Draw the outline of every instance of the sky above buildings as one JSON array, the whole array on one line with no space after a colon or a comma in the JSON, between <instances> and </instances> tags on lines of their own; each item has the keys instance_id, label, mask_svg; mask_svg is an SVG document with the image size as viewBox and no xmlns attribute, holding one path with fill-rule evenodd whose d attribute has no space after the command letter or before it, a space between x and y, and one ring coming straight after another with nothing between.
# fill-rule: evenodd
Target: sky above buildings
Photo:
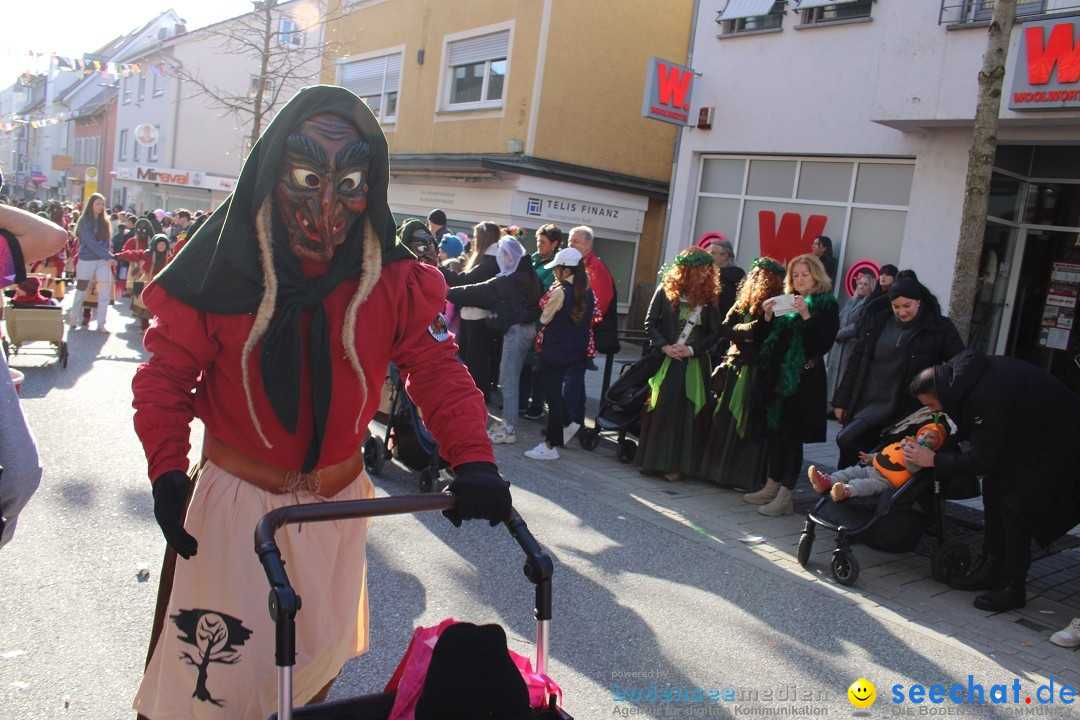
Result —
<instances>
[{"instance_id":1,"label":"sky above buildings","mask_svg":"<svg viewBox=\"0 0 1080 720\"><path fill-rule=\"evenodd\" d=\"M4 2L2 12L4 32L0 38L0 88L9 86L19 74L27 70L47 71L49 58L52 54L77 58L100 47L118 36L126 34L140 27L171 7L187 22L187 28L191 30L245 13L252 8L251 0L176 0L161 2L142 0L108 0L104 2L89 2L85 0L21 0L17 2Z\"/></svg>"}]
</instances>

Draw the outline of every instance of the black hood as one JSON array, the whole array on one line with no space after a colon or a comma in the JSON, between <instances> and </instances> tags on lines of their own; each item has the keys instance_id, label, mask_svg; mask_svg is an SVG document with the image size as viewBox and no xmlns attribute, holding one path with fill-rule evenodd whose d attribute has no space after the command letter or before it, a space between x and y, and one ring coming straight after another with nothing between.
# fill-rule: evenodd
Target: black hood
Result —
<instances>
[{"instance_id":1,"label":"black hood","mask_svg":"<svg viewBox=\"0 0 1080 720\"><path fill-rule=\"evenodd\" d=\"M944 411L951 416L958 416L971 390L988 367L987 357L977 350L968 349L957 355L945 364L934 366L935 385Z\"/></svg>"}]
</instances>

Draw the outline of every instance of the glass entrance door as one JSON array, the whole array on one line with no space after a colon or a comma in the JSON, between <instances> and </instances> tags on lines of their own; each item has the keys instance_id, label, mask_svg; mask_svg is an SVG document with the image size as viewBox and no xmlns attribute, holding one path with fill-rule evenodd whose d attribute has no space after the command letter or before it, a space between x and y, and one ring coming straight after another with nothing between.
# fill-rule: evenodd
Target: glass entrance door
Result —
<instances>
[{"instance_id":1,"label":"glass entrance door","mask_svg":"<svg viewBox=\"0 0 1080 720\"><path fill-rule=\"evenodd\" d=\"M981 260L979 264L975 298L968 346L987 354L1002 354L1012 318L1010 284L1014 279L1010 271L1016 250L1018 229L989 220L985 230Z\"/></svg>"},{"instance_id":2,"label":"glass entrance door","mask_svg":"<svg viewBox=\"0 0 1080 720\"><path fill-rule=\"evenodd\" d=\"M1003 334L1005 343L1000 352L1038 365L1075 390L1080 392L1080 332L1074 332L1073 321L1077 307L1077 290L1080 286L1072 284L1069 270L1063 264L1074 264L1080 267L1080 235L1075 231L1053 230L1029 227L1023 229L1014 254L1017 270L1010 279L1007 306L1011 304L1011 319L1006 332L999 334L998 345Z\"/></svg>"}]
</instances>

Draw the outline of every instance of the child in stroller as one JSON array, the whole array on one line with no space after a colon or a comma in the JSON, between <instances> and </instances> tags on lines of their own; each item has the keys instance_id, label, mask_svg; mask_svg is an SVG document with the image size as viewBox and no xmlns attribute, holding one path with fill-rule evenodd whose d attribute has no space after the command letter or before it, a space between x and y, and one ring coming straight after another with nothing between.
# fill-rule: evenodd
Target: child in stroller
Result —
<instances>
[{"instance_id":1,"label":"child in stroller","mask_svg":"<svg viewBox=\"0 0 1080 720\"><path fill-rule=\"evenodd\" d=\"M929 526L933 526L937 541L937 547L932 558L932 575L937 580L943 582L966 571L971 559L970 549L960 540L944 540L945 499L964 499L978 495L958 485L946 490L935 477L932 468L905 468L899 447L921 433L923 442L931 442L931 435L938 435L937 444L939 448L951 442L955 427L948 418L923 407L883 431L876 453L864 457L880 467L846 469L829 476L822 474L812 465L808 472L815 490L824 495L808 514L797 552L798 562L805 567L809 559L816 530L818 526L837 532L837 544L832 556L831 569L834 578L843 585L854 585L859 575L859 563L850 548L853 540L882 551L900 553L914 550ZM850 481L856 478L867 478L876 474L881 478L869 481L875 483L879 493L863 493L867 480L860 480L856 485L864 485L858 492L850 492ZM841 484L846 487L842 490L831 490Z\"/></svg>"},{"instance_id":2,"label":"child in stroller","mask_svg":"<svg viewBox=\"0 0 1080 720\"><path fill-rule=\"evenodd\" d=\"M914 436L907 435L872 454L858 453L863 464L840 470L830 476L822 473L812 464L808 471L809 481L816 492L824 495L827 491L834 502L839 502L851 497L862 497L878 495L890 486L898 489L923 467L907 464L903 458L903 448L911 442L938 451L950 434L947 418L942 415L935 415L931 422L919 427Z\"/></svg>"}]
</instances>

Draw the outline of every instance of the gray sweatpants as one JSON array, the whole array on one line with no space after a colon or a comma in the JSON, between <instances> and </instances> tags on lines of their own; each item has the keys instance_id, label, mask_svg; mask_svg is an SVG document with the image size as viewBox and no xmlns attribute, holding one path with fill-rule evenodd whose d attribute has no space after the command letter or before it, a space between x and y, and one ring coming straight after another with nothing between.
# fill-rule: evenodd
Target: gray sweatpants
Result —
<instances>
[{"instance_id":1,"label":"gray sweatpants","mask_svg":"<svg viewBox=\"0 0 1080 720\"><path fill-rule=\"evenodd\" d=\"M42 470L35 439L27 424L11 378L6 360L0 352L0 468L0 512L6 519L5 529L0 537L0 547L6 544L14 533L18 515L28 502L40 483Z\"/></svg>"},{"instance_id":2,"label":"gray sweatpants","mask_svg":"<svg viewBox=\"0 0 1080 720\"><path fill-rule=\"evenodd\" d=\"M834 482L843 482L849 486L852 496L861 497L879 495L891 484L874 466L861 466L858 465L839 470L831 475Z\"/></svg>"}]
</instances>

